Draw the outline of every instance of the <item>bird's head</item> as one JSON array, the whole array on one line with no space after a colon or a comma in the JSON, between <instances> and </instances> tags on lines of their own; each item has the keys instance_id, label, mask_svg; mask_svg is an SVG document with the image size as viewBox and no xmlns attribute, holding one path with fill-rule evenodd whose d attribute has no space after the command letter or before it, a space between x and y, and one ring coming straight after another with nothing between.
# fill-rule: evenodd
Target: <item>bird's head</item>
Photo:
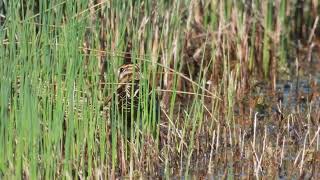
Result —
<instances>
[{"instance_id":1,"label":"bird's head","mask_svg":"<svg viewBox=\"0 0 320 180\"><path fill-rule=\"evenodd\" d=\"M140 78L140 69L138 64L124 64L126 65L122 65L118 70L118 79L119 83L124 83L129 82L133 80L139 80Z\"/></svg>"}]
</instances>

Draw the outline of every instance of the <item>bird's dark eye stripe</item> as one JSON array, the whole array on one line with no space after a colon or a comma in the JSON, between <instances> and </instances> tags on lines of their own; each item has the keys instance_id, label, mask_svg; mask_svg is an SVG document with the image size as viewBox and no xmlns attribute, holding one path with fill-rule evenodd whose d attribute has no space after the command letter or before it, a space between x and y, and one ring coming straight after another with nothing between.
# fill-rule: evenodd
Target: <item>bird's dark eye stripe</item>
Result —
<instances>
[{"instance_id":1,"label":"bird's dark eye stripe","mask_svg":"<svg viewBox=\"0 0 320 180\"><path fill-rule=\"evenodd\" d=\"M126 68L121 67L119 70L120 73L123 73L125 69Z\"/></svg>"}]
</instances>

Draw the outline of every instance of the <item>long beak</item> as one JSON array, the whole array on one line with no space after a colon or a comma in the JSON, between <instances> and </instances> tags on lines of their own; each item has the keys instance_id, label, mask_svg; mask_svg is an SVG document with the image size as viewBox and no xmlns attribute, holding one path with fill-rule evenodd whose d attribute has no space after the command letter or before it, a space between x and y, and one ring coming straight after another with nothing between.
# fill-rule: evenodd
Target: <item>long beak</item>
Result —
<instances>
[{"instance_id":1,"label":"long beak","mask_svg":"<svg viewBox=\"0 0 320 180\"><path fill-rule=\"evenodd\" d=\"M102 111L104 107L108 105L108 104L111 100L112 99L112 95L110 95L106 97L103 101L103 103L100 107L100 111Z\"/></svg>"}]
</instances>

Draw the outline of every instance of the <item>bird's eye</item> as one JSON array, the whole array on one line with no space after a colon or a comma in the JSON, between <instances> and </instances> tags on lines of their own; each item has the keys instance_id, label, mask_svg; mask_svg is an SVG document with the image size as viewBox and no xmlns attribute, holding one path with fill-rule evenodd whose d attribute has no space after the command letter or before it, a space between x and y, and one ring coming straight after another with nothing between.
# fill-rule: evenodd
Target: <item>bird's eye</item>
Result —
<instances>
[{"instance_id":1,"label":"bird's eye","mask_svg":"<svg viewBox=\"0 0 320 180\"><path fill-rule=\"evenodd\" d=\"M125 70L125 68L121 67L119 69L119 74L123 73Z\"/></svg>"}]
</instances>

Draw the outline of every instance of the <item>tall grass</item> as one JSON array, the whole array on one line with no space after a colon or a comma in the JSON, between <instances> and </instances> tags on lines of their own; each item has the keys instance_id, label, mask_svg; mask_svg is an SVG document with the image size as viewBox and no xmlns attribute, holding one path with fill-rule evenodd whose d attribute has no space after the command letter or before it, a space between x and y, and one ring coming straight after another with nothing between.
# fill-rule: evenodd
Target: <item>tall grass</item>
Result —
<instances>
[{"instance_id":1,"label":"tall grass","mask_svg":"<svg viewBox=\"0 0 320 180\"><path fill-rule=\"evenodd\" d=\"M170 177L176 174L173 168L180 168L179 175L188 177L196 160L203 159L210 155L210 162L204 168L213 173L221 174L221 167L230 168L229 160L239 163L236 159L238 154L250 156L255 163L257 178L261 174L258 153L263 159L265 144L255 145L251 139L245 139L247 130L235 116L237 102L251 86L250 82L260 77L276 81L278 73L287 68L290 55L291 39L297 38L294 33L297 29L306 36L311 30L319 8L311 0L304 3L303 16L297 16L300 12L294 7L300 1L294 2L284 0L272 1L202 1L187 0L183 1L150 0L110 1L63 0L53 1L21 0L4 3L5 22L0 28L0 57L2 61L0 68L0 179L75 178L79 177L114 178L120 176L163 176ZM151 108L138 109L137 126L133 125L128 129L123 121L127 118L119 116L116 99L101 112L100 107L107 96L114 96L117 85L117 68L128 59L139 66L142 71L140 98L138 106L147 107L151 104ZM161 100L161 117L159 121L155 101L158 95ZM301 24L301 20L295 21L295 17L307 20L305 24ZM231 168L229 173L236 174L237 168ZM266 136L261 135L260 140L269 141ZM314 137L320 136L312 128ZM311 13L305 12L308 8L312 9ZM151 92L152 99L147 98ZM277 150L282 149L276 144ZM243 147L250 147L250 151Z\"/></svg>"}]
</instances>

